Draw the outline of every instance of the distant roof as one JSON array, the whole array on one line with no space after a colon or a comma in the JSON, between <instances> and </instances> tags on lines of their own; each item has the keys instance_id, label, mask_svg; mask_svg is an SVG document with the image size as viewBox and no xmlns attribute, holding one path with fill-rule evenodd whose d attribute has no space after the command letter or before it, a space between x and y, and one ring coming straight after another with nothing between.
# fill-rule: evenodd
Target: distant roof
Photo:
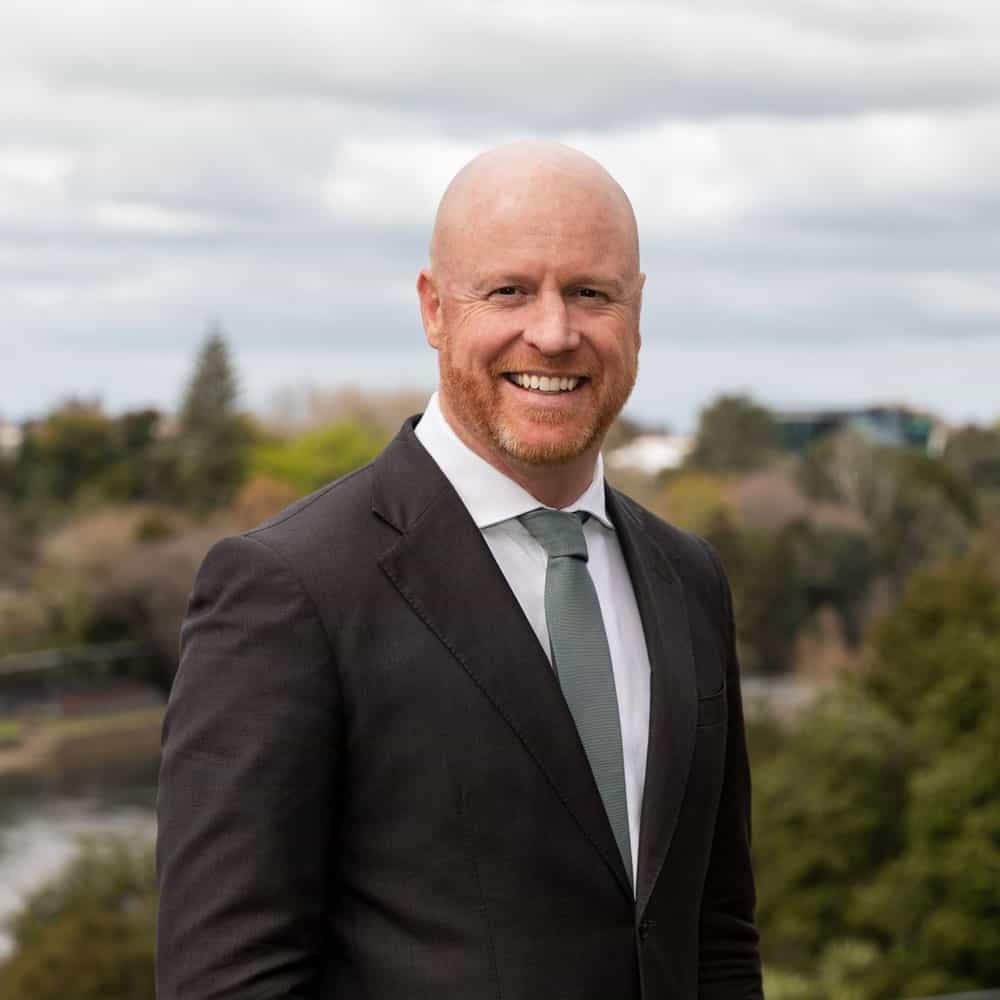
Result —
<instances>
[{"instance_id":1,"label":"distant roof","mask_svg":"<svg viewBox=\"0 0 1000 1000\"><path fill-rule=\"evenodd\" d=\"M640 434L626 444L610 452L607 456L607 463L614 468L629 468L638 470L651 475L665 470L679 467L693 447L695 438L691 435L671 434Z\"/></svg>"}]
</instances>

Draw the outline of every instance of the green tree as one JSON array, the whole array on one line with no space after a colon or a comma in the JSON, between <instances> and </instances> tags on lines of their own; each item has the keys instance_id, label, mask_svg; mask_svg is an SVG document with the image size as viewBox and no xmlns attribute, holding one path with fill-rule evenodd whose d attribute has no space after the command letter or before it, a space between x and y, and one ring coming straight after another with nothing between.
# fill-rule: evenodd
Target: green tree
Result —
<instances>
[{"instance_id":1,"label":"green tree","mask_svg":"<svg viewBox=\"0 0 1000 1000\"><path fill-rule=\"evenodd\" d=\"M113 467L118 456L114 421L104 413L98 401L69 400L42 419L28 425L11 472L12 488L16 502L24 508L34 508L39 515L48 509L63 508L76 500L86 486L94 486Z\"/></svg>"},{"instance_id":2,"label":"green tree","mask_svg":"<svg viewBox=\"0 0 1000 1000\"><path fill-rule=\"evenodd\" d=\"M253 433L249 420L236 409L238 389L236 376L222 332L216 328L210 331L198 355L194 372L184 394L177 434L166 451L175 468L165 477L174 480L179 494L176 498L197 511L206 511L227 505L246 478Z\"/></svg>"},{"instance_id":3,"label":"green tree","mask_svg":"<svg viewBox=\"0 0 1000 1000\"><path fill-rule=\"evenodd\" d=\"M778 441L775 423L771 412L745 395L723 395L701 411L695 445L686 462L688 466L714 471L747 471L765 464L777 448Z\"/></svg>"},{"instance_id":4,"label":"green tree","mask_svg":"<svg viewBox=\"0 0 1000 1000\"><path fill-rule=\"evenodd\" d=\"M251 469L253 474L271 477L289 483L299 495L306 494L370 461L385 444L385 436L367 426L353 421L342 421L330 426L303 434L289 441L275 441L257 444L252 454Z\"/></svg>"},{"instance_id":5,"label":"green tree","mask_svg":"<svg viewBox=\"0 0 1000 1000\"><path fill-rule=\"evenodd\" d=\"M882 863L898 854L901 843L901 812L906 796L908 741L903 727L870 699L846 691L815 708L799 720L785 747L755 774L754 851L759 887L759 916L767 961L802 970L814 965L827 942L850 935L849 917L857 886L874 877Z\"/></svg>"},{"instance_id":6,"label":"green tree","mask_svg":"<svg viewBox=\"0 0 1000 1000\"><path fill-rule=\"evenodd\" d=\"M740 662L748 673L780 674L789 668L797 633L806 621L810 612L805 585L800 573L797 533L794 523L776 532L742 529L735 526L730 518L718 517L703 526L703 532L719 551L728 572L733 592Z\"/></svg>"},{"instance_id":7,"label":"green tree","mask_svg":"<svg viewBox=\"0 0 1000 1000\"><path fill-rule=\"evenodd\" d=\"M899 604L869 638L866 670L833 700L799 719L779 750L766 757L756 773L755 852L760 890L760 919L766 955L784 973L799 973L816 984L814 996L831 1000L854 996L877 1000L988 988L1000 984L1000 827L1000 712L1000 569L995 538L986 538L971 554L914 573Z\"/></svg>"},{"instance_id":8,"label":"green tree","mask_svg":"<svg viewBox=\"0 0 1000 1000\"><path fill-rule=\"evenodd\" d=\"M969 425L958 430L949 437L943 456L946 463L967 477L976 487L1000 489L1000 428L986 428Z\"/></svg>"},{"instance_id":9,"label":"green tree","mask_svg":"<svg viewBox=\"0 0 1000 1000\"><path fill-rule=\"evenodd\" d=\"M992 544L964 558L915 575L900 606L875 633L866 685L869 692L907 727L918 753L910 782L909 804L905 814L905 848L865 893L859 911L865 927L885 943L881 995L888 997L975 989L1000 984L1000 763L996 752L1000 737L1000 577Z\"/></svg>"},{"instance_id":10,"label":"green tree","mask_svg":"<svg viewBox=\"0 0 1000 1000\"><path fill-rule=\"evenodd\" d=\"M158 488L156 463L158 440L158 431L162 415L155 409L143 409L124 413L114 421L114 430L117 460L112 469L106 474L104 493L111 501L137 501L155 498Z\"/></svg>"},{"instance_id":11,"label":"green tree","mask_svg":"<svg viewBox=\"0 0 1000 1000\"><path fill-rule=\"evenodd\" d=\"M861 638L863 606L876 570L873 542L867 533L835 526L815 523L803 519L789 525L787 529L803 599L809 615L826 604L834 608L838 614L848 643L858 644Z\"/></svg>"},{"instance_id":12,"label":"green tree","mask_svg":"<svg viewBox=\"0 0 1000 1000\"><path fill-rule=\"evenodd\" d=\"M156 883L151 846L138 848L126 840L117 838L104 841L90 840L66 869L30 896L21 911L11 920L14 953L0 964L0 1000L152 1000L154 993L154 937L156 902Z\"/></svg>"}]
</instances>

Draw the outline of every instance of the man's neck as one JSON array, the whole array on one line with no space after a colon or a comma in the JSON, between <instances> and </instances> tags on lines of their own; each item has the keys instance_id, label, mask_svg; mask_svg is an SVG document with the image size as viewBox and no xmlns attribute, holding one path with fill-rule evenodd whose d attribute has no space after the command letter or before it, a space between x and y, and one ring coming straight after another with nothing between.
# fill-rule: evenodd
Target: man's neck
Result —
<instances>
[{"instance_id":1,"label":"man's neck","mask_svg":"<svg viewBox=\"0 0 1000 1000\"><path fill-rule=\"evenodd\" d=\"M542 504L559 509L570 507L585 492L592 482L595 470L596 451L564 463L543 465L528 463L519 463L513 460L503 462L486 455L482 456L496 468L519 485Z\"/></svg>"}]
</instances>

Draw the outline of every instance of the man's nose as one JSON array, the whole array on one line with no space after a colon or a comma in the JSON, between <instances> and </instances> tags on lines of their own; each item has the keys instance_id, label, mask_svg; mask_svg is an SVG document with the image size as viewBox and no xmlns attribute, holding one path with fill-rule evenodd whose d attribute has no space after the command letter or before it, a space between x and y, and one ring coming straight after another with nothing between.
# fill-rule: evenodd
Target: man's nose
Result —
<instances>
[{"instance_id":1,"label":"man's nose","mask_svg":"<svg viewBox=\"0 0 1000 1000\"><path fill-rule=\"evenodd\" d=\"M570 312L562 295L553 292L540 294L523 333L523 339L542 353L548 355L555 355L576 349L580 342L579 332L572 327L570 319Z\"/></svg>"}]
</instances>

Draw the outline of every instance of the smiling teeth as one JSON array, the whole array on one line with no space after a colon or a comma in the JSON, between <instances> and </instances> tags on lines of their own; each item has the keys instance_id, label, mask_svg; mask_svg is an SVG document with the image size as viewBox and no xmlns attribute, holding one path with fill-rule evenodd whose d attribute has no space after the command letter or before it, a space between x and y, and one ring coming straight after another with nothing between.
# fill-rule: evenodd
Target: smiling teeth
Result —
<instances>
[{"instance_id":1,"label":"smiling teeth","mask_svg":"<svg viewBox=\"0 0 1000 1000\"><path fill-rule=\"evenodd\" d=\"M512 373L509 378L521 388L553 393L575 390L581 379L575 377L556 377L532 375L524 373Z\"/></svg>"}]
</instances>

